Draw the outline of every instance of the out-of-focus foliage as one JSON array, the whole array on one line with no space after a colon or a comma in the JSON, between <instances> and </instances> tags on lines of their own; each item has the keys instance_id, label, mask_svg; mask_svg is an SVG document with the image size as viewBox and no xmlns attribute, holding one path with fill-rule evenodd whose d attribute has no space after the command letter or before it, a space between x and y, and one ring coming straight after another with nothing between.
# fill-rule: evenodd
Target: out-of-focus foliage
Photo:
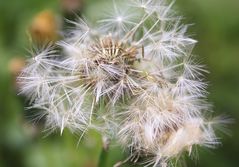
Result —
<instances>
[{"instance_id":1,"label":"out-of-focus foliage","mask_svg":"<svg viewBox=\"0 0 239 167\"><path fill-rule=\"evenodd\" d=\"M24 167L92 167L96 166L101 150L102 143L99 136L93 132L86 136L77 147L79 136L64 132L63 137L58 133L45 137L46 133L42 132L41 122L34 124L30 122L33 113L24 110L24 106L27 106L24 97L17 96L15 80L15 75L12 71L12 59L17 57L24 58L27 54L26 48L29 48L29 35L28 31L32 21L37 14L45 10L52 10L59 19L61 18L59 0L50 1L44 0L39 1L27 0L12 0L8 1L0 0L0 107L0 167L14 167L12 166ZM209 92L211 92L209 100L214 103L215 114L225 114L230 116L235 119L235 123L230 126L231 136L223 136L223 145L217 149L212 151L204 150L199 152L200 158L196 164L190 160L188 166L209 167L237 167L239 162L238 156L239 152L239 82L239 0L177 0L176 7L179 12L185 16L185 23L196 23L190 27L191 33L199 42L194 52L208 67L210 73L207 77L210 82ZM97 14L97 8L103 8L102 2L106 0L86 0L89 7L84 10L93 20L95 14ZM110 151L107 163L109 167L124 157L119 149L114 144Z\"/></svg>"}]
</instances>

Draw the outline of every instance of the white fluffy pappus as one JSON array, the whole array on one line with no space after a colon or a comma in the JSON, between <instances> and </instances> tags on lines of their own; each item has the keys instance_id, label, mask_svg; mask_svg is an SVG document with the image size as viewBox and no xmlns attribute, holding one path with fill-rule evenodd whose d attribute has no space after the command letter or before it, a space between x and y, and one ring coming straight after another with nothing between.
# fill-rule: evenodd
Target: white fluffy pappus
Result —
<instances>
[{"instance_id":1,"label":"white fluffy pappus","mask_svg":"<svg viewBox=\"0 0 239 167\"><path fill-rule=\"evenodd\" d=\"M112 0L111 7L99 17L98 21L91 26L83 19L79 19L79 22L71 22L77 27L69 33L65 40L60 41L56 44L62 48L64 56L58 59L61 55L55 48L49 47L42 51L34 54L18 79L21 86L21 93L29 97L32 107L42 109L42 113L46 118L46 128L51 131L58 129L63 133L64 128L68 128L74 132L84 135L90 128L95 129L108 138L115 138L125 148L130 150L129 160L137 162L141 158L146 159L145 166L166 166L171 164L172 160L179 158L185 152L191 153L194 146L201 146L212 147L219 143L211 124L218 124L215 120L211 121L204 118L211 110L211 106L207 101L207 84L202 77L207 71L204 66L199 64L191 53L196 41L186 34L188 26L181 23L182 18L172 9L173 2L169 4L164 0Z\"/></svg>"}]
</instances>

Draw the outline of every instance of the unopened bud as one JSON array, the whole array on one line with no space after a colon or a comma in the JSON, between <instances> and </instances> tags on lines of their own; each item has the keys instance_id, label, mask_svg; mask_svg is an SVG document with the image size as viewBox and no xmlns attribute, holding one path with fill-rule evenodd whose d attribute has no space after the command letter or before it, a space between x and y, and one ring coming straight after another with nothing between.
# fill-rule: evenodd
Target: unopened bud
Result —
<instances>
[{"instance_id":1,"label":"unopened bud","mask_svg":"<svg viewBox=\"0 0 239 167\"><path fill-rule=\"evenodd\" d=\"M56 17L54 15L52 11L47 10L42 12L41 12L34 18L32 23L30 27L30 34L33 41L38 43L51 42L56 40L58 35L57 34L58 29Z\"/></svg>"}]
</instances>

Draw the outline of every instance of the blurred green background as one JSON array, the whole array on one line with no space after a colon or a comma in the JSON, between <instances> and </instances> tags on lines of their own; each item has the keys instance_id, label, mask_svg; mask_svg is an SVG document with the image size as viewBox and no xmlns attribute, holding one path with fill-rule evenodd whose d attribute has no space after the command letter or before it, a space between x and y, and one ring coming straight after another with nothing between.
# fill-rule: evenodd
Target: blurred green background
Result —
<instances>
[{"instance_id":1,"label":"blurred green background","mask_svg":"<svg viewBox=\"0 0 239 167\"><path fill-rule=\"evenodd\" d=\"M37 124L30 122L31 113L23 110L26 105L24 97L17 96L15 77L22 63L20 58L24 58L28 52L26 50L29 46L29 28L36 16L41 12L45 10L51 10L57 17L57 21L61 20L60 0L0 0L0 167L95 167L100 156L102 143L98 135L91 133L77 146L79 137L71 134L66 130L62 137L57 133L46 137L46 133L42 132L43 128L41 122ZM193 167L237 167L239 163L239 0L177 0L175 7L179 12L185 16L185 23L195 23L190 28L190 32L199 42L194 51L208 68L210 72L207 77L210 83L209 90L210 94L209 99L214 105L215 114L225 114L231 116L236 122L228 127L231 131L231 136L223 136L221 146L215 150L210 150L204 149L199 151L199 158L196 163L191 160L187 160L188 166ZM110 150L110 155L104 167L110 167L118 161L123 159L124 155L119 148L113 146ZM88 11L92 16L96 11L98 6L104 7L101 4L102 0L88 0L90 5L96 6Z\"/></svg>"}]
</instances>

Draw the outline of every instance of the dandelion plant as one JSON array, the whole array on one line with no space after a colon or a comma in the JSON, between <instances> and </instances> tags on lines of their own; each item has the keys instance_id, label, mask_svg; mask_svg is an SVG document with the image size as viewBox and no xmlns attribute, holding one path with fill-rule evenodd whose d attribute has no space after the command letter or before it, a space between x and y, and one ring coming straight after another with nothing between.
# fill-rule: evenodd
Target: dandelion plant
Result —
<instances>
[{"instance_id":1,"label":"dandelion plant","mask_svg":"<svg viewBox=\"0 0 239 167\"><path fill-rule=\"evenodd\" d=\"M211 112L211 106L207 101L207 84L204 79L204 75L207 71L191 53L196 41L187 34L188 25L182 24L182 18L172 8L173 2L169 3L165 0L113 0L108 4L109 8L105 7L105 12L100 11L96 22L92 23L84 18L79 18L77 22L68 21L76 27L70 30L64 39L54 45L49 45L32 53L32 58L28 59L28 64L22 72L18 79L21 86L21 93L28 97L32 108L40 109L39 118L45 118L46 129L50 132L58 130L62 133L67 128L83 137L90 129L94 129L109 140L115 140L124 150L128 150L130 156L127 160L135 163L140 162L147 166L169 166L178 160L186 151L190 157L195 146L213 147L219 143L212 126L217 121L208 119ZM61 52L55 48L61 48Z\"/></svg>"}]
</instances>

